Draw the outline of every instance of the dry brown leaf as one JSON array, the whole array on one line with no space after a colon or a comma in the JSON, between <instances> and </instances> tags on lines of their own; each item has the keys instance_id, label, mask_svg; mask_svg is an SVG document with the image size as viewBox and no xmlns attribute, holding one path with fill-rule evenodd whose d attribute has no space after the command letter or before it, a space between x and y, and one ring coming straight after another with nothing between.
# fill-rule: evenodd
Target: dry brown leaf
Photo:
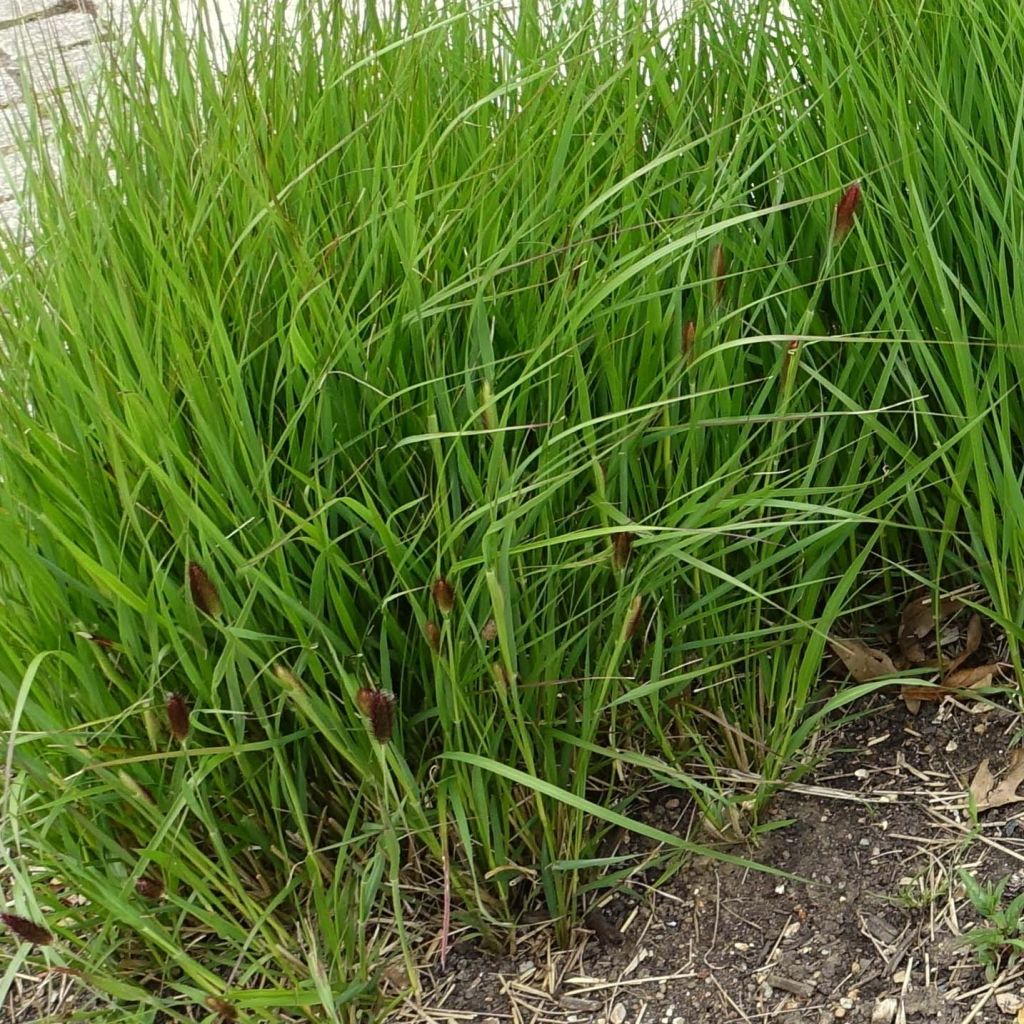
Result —
<instances>
[{"instance_id":1,"label":"dry brown leaf","mask_svg":"<svg viewBox=\"0 0 1024 1024\"><path fill-rule=\"evenodd\" d=\"M919 640L934 631L937 625L948 619L962 607L961 599L948 597L940 600L938 608L938 618L935 617L932 596L912 600L903 610L900 627L900 637L913 637Z\"/></svg>"},{"instance_id":2,"label":"dry brown leaf","mask_svg":"<svg viewBox=\"0 0 1024 1024\"><path fill-rule=\"evenodd\" d=\"M983 625L981 616L976 613L972 615L968 625L966 640L966 649L972 653L977 650L981 643L983 630Z\"/></svg>"},{"instance_id":3,"label":"dry brown leaf","mask_svg":"<svg viewBox=\"0 0 1024 1024\"><path fill-rule=\"evenodd\" d=\"M1002 665L995 663L951 672L943 681L943 688L948 690L957 689L970 689L990 685L993 678L1001 671Z\"/></svg>"},{"instance_id":4,"label":"dry brown leaf","mask_svg":"<svg viewBox=\"0 0 1024 1024\"><path fill-rule=\"evenodd\" d=\"M905 661L910 665L921 667L927 660L927 655L920 641L912 637L901 637L899 642L902 655Z\"/></svg>"},{"instance_id":5,"label":"dry brown leaf","mask_svg":"<svg viewBox=\"0 0 1024 1024\"><path fill-rule=\"evenodd\" d=\"M918 703L918 709L921 702L926 701L941 700L950 693L943 685L921 686L904 686L901 690L901 696L907 704L912 713L917 713L910 706L910 701Z\"/></svg>"},{"instance_id":6,"label":"dry brown leaf","mask_svg":"<svg viewBox=\"0 0 1024 1024\"><path fill-rule=\"evenodd\" d=\"M1024 796L1016 791L1024 781L1024 749L1017 749L1010 755L1010 770L1004 778L997 783L989 769L988 759L982 760L970 784L968 792L978 811L1023 802Z\"/></svg>"},{"instance_id":7,"label":"dry brown leaf","mask_svg":"<svg viewBox=\"0 0 1024 1024\"><path fill-rule=\"evenodd\" d=\"M872 648L859 639L851 638L829 637L829 643L835 653L843 662L855 682L868 682L888 676L896 675L897 671L890 657L884 652Z\"/></svg>"},{"instance_id":8,"label":"dry brown leaf","mask_svg":"<svg viewBox=\"0 0 1024 1024\"><path fill-rule=\"evenodd\" d=\"M995 787L995 779L989 768L989 759L984 759L979 765L968 788L968 796L973 799L976 806L980 808L982 801L988 797Z\"/></svg>"},{"instance_id":9,"label":"dry brown leaf","mask_svg":"<svg viewBox=\"0 0 1024 1024\"><path fill-rule=\"evenodd\" d=\"M958 598L945 598L939 601L937 618L936 615L932 595L910 601L902 612L898 636L900 648L907 660L915 664L920 664L925 661L926 656L920 641L936 630L937 626L956 613L963 605Z\"/></svg>"},{"instance_id":10,"label":"dry brown leaf","mask_svg":"<svg viewBox=\"0 0 1024 1024\"><path fill-rule=\"evenodd\" d=\"M946 667L947 679L974 653L978 650L982 639L982 619L976 612L971 618L968 625L964 650L957 656L950 661Z\"/></svg>"},{"instance_id":11,"label":"dry brown leaf","mask_svg":"<svg viewBox=\"0 0 1024 1024\"><path fill-rule=\"evenodd\" d=\"M916 698L907 694L906 689L904 689L902 696L909 714L914 715L918 714L921 708L922 702L919 698Z\"/></svg>"},{"instance_id":12,"label":"dry brown leaf","mask_svg":"<svg viewBox=\"0 0 1024 1024\"><path fill-rule=\"evenodd\" d=\"M1000 672L1002 666L996 663L950 672L938 685L926 686L905 686L902 691L903 700L929 701L941 700L954 691L977 688L990 685L994 676Z\"/></svg>"}]
</instances>

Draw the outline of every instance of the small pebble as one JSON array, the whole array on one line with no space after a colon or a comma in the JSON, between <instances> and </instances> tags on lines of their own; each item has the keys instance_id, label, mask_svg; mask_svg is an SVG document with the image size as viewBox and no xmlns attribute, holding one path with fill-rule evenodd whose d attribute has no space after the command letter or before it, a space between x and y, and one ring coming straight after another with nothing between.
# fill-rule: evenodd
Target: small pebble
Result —
<instances>
[{"instance_id":1,"label":"small pebble","mask_svg":"<svg viewBox=\"0 0 1024 1024\"><path fill-rule=\"evenodd\" d=\"M610 1012L609 1019L610 1024L624 1024L627 1014L626 1006L622 1003L616 1003Z\"/></svg>"}]
</instances>

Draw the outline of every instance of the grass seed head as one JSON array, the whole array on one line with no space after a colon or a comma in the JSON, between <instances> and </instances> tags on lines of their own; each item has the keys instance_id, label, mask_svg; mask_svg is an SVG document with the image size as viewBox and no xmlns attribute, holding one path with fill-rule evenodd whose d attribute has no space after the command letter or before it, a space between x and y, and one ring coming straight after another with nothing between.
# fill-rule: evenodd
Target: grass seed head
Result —
<instances>
[{"instance_id":1,"label":"grass seed head","mask_svg":"<svg viewBox=\"0 0 1024 1024\"><path fill-rule=\"evenodd\" d=\"M41 946L50 944L53 940L53 935L39 924L19 915L8 913L1 913L0 918L7 928L21 940L32 945Z\"/></svg>"},{"instance_id":2,"label":"grass seed head","mask_svg":"<svg viewBox=\"0 0 1024 1024\"><path fill-rule=\"evenodd\" d=\"M424 634L431 649L436 653L440 650L440 630L436 623L428 621L424 627Z\"/></svg>"},{"instance_id":3,"label":"grass seed head","mask_svg":"<svg viewBox=\"0 0 1024 1024\"><path fill-rule=\"evenodd\" d=\"M124 770L119 770L118 775L120 781L133 795L141 801L149 804L156 807L157 802L151 791L145 786L136 780Z\"/></svg>"},{"instance_id":4,"label":"grass seed head","mask_svg":"<svg viewBox=\"0 0 1024 1024\"><path fill-rule=\"evenodd\" d=\"M175 741L182 742L187 738L190 727L190 710L188 704L182 696L176 693L172 693L167 697L166 708L169 730Z\"/></svg>"},{"instance_id":5,"label":"grass seed head","mask_svg":"<svg viewBox=\"0 0 1024 1024\"><path fill-rule=\"evenodd\" d=\"M508 690L510 681L509 675L503 663L499 661L495 661L492 666L492 675L499 690L504 693Z\"/></svg>"},{"instance_id":6,"label":"grass seed head","mask_svg":"<svg viewBox=\"0 0 1024 1024\"><path fill-rule=\"evenodd\" d=\"M217 589L202 566L194 562L190 562L188 566L189 585L193 602L198 609L211 618L219 617L222 611L222 606Z\"/></svg>"},{"instance_id":7,"label":"grass seed head","mask_svg":"<svg viewBox=\"0 0 1024 1024\"><path fill-rule=\"evenodd\" d=\"M238 1013L236 1007L229 1002L221 998L214 996L208 996L204 1001L206 1006L212 1011L220 1016L221 1019L232 1023L238 1019Z\"/></svg>"},{"instance_id":8,"label":"grass seed head","mask_svg":"<svg viewBox=\"0 0 1024 1024\"><path fill-rule=\"evenodd\" d=\"M726 282L727 268L727 262L722 245L718 244L712 249L711 266L711 276L714 283L715 304L720 303L723 297Z\"/></svg>"},{"instance_id":9,"label":"grass seed head","mask_svg":"<svg viewBox=\"0 0 1024 1024\"><path fill-rule=\"evenodd\" d=\"M294 691L300 691L302 688L302 684L296 675L289 669L281 663L275 663L273 667L273 672L278 681L287 688Z\"/></svg>"},{"instance_id":10,"label":"grass seed head","mask_svg":"<svg viewBox=\"0 0 1024 1024\"><path fill-rule=\"evenodd\" d=\"M855 216L861 197L861 186L859 182L855 182L848 186L836 205L834 229L834 240L838 242L845 238L853 226Z\"/></svg>"},{"instance_id":11,"label":"grass seed head","mask_svg":"<svg viewBox=\"0 0 1024 1024\"><path fill-rule=\"evenodd\" d=\"M635 534L625 531L612 534L612 555L613 567L618 571L624 570L628 564L630 557Z\"/></svg>"},{"instance_id":12,"label":"grass seed head","mask_svg":"<svg viewBox=\"0 0 1024 1024\"><path fill-rule=\"evenodd\" d=\"M482 419L485 429L494 431L497 427L497 422L492 388L490 381L485 379L481 386L479 398Z\"/></svg>"},{"instance_id":13,"label":"grass seed head","mask_svg":"<svg viewBox=\"0 0 1024 1024\"><path fill-rule=\"evenodd\" d=\"M622 633L624 639L629 639L634 636L640 623L643 609L643 599L641 595L636 595L631 602L627 614Z\"/></svg>"},{"instance_id":14,"label":"grass seed head","mask_svg":"<svg viewBox=\"0 0 1024 1024\"><path fill-rule=\"evenodd\" d=\"M382 744L388 743L392 737L396 699L393 693L369 687L363 687L356 693L356 700L359 708L369 721L373 735L378 742Z\"/></svg>"},{"instance_id":15,"label":"grass seed head","mask_svg":"<svg viewBox=\"0 0 1024 1024\"><path fill-rule=\"evenodd\" d=\"M687 363L693 362L694 348L696 333L696 323L692 320L688 320L684 327L682 338L682 355Z\"/></svg>"},{"instance_id":16,"label":"grass seed head","mask_svg":"<svg viewBox=\"0 0 1024 1024\"><path fill-rule=\"evenodd\" d=\"M161 899L165 890L164 884L161 880L147 876L143 876L136 881L135 886L137 892L146 899L155 900Z\"/></svg>"},{"instance_id":17,"label":"grass seed head","mask_svg":"<svg viewBox=\"0 0 1024 1024\"><path fill-rule=\"evenodd\" d=\"M452 584L445 577L439 577L433 585L432 590L432 595L437 606L443 615L449 615L454 608L455 594Z\"/></svg>"}]
</instances>

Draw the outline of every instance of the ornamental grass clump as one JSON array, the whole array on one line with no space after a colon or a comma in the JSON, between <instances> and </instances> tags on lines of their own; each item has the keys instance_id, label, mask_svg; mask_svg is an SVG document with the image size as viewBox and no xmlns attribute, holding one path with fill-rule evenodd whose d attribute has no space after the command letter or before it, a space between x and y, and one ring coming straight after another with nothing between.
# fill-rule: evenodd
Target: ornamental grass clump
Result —
<instances>
[{"instance_id":1,"label":"ornamental grass clump","mask_svg":"<svg viewBox=\"0 0 1024 1024\"><path fill-rule=\"evenodd\" d=\"M896 0L686 2L668 23L659 4L370 4L238 0L236 20L161 2L130 17L128 42L104 44L88 89L69 88L19 130L28 165L21 233L0 238L0 709L9 763L0 803L5 893L14 907L54 907L53 878L69 911L52 919L61 942L16 950L35 970L72 968L116 1005L109 1020L178 1019L209 998L218 1016L376 1021L458 940L511 949L517 921L542 913L555 943L570 944L584 910L703 849L708 835L759 833L777 786L802 771L818 731L883 679L852 685L826 641L916 586L947 594L967 583L1006 635L1006 661L1020 669L1024 504L1021 492L1024 172L1016 134L1024 53L1024 7ZM693 805L682 832L665 833L641 813L650 787L668 784ZM608 856L624 829L638 836L641 861ZM752 783L735 815L737 772ZM64 921L89 920L88 944Z\"/></svg>"}]
</instances>

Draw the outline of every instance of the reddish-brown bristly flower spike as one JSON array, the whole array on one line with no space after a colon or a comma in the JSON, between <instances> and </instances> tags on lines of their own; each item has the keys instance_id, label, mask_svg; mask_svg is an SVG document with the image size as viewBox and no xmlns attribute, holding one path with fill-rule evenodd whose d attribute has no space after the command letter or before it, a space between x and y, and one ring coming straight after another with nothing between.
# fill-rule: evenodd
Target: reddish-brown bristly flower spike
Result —
<instances>
[{"instance_id":1,"label":"reddish-brown bristly flower spike","mask_svg":"<svg viewBox=\"0 0 1024 1024\"><path fill-rule=\"evenodd\" d=\"M682 354L686 362L689 363L693 360L696 331L696 325L694 321L690 319L684 326L682 338Z\"/></svg>"},{"instance_id":2,"label":"reddish-brown bristly flower spike","mask_svg":"<svg viewBox=\"0 0 1024 1024\"><path fill-rule=\"evenodd\" d=\"M135 884L136 891L146 899L155 900L161 899L164 893L165 889L163 882L154 878L145 876L138 879Z\"/></svg>"},{"instance_id":3,"label":"reddish-brown bristly flower spike","mask_svg":"<svg viewBox=\"0 0 1024 1024\"><path fill-rule=\"evenodd\" d=\"M432 590L432 595L437 606L443 615L449 615L453 609L455 600L455 592L450 582L443 577L439 577L433 585Z\"/></svg>"},{"instance_id":4,"label":"reddish-brown bristly flower spike","mask_svg":"<svg viewBox=\"0 0 1024 1024\"><path fill-rule=\"evenodd\" d=\"M859 182L849 185L836 205L834 230L833 237L836 242L842 241L852 228L856 211L861 197L861 186Z\"/></svg>"},{"instance_id":5,"label":"reddish-brown bristly flower spike","mask_svg":"<svg viewBox=\"0 0 1024 1024\"><path fill-rule=\"evenodd\" d=\"M167 697L166 708L169 731L174 739L179 742L183 742L187 738L190 727L190 712L188 704L180 694L172 693Z\"/></svg>"},{"instance_id":6,"label":"reddish-brown bristly flower spike","mask_svg":"<svg viewBox=\"0 0 1024 1024\"><path fill-rule=\"evenodd\" d=\"M629 532L619 532L612 535L612 559L614 570L621 571L625 569L629 561L635 534Z\"/></svg>"},{"instance_id":7,"label":"reddish-brown bristly flower spike","mask_svg":"<svg viewBox=\"0 0 1024 1024\"><path fill-rule=\"evenodd\" d=\"M436 623L428 621L424 627L424 633L429 646L435 653L439 651L440 647L440 630Z\"/></svg>"},{"instance_id":8,"label":"reddish-brown bristly flower spike","mask_svg":"<svg viewBox=\"0 0 1024 1024\"><path fill-rule=\"evenodd\" d=\"M363 714L368 718L372 732L376 740L382 744L389 742L392 736L396 701L394 694L374 688L364 687L357 692L356 699L358 705Z\"/></svg>"},{"instance_id":9,"label":"reddish-brown bristly flower spike","mask_svg":"<svg viewBox=\"0 0 1024 1024\"><path fill-rule=\"evenodd\" d=\"M205 570L198 563L190 562L188 566L188 575L192 599L198 609L211 618L219 617L222 611L222 606L218 592Z\"/></svg>"},{"instance_id":10,"label":"reddish-brown bristly flower spike","mask_svg":"<svg viewBox=\"0 0 1024 1024\"><path fill-rule=\"evenodd\" d=\"M711 277L714 283L715 303L720 303L723 297L726 282L727 262L722 246L718 243L712 251L711 262Z\"/></svg>"},{"instance_id":11,"label":"reddish-brown bristly flower spike","mask_svg":"<svg viewBox=\"0 0 1024 1024\"><path fill-rule=\"evenodd\" d=\"M232 1004L223 999L213 996L208 996L204 1001L206 1006L212 1011L218 1014L224 1021L233 1022L238 1019L238 1013L236 1007Z\"/></svg>"},{"instance_id":12,"label":"reddish-brown bristly flower spike","mask_svg":"<svg viewBox=\"0 0 1024 1024\"><path fill-rule=\"evenodd\" d=\"M0 918L6 927L23 942L38 946L49 945L53 940L53 935L46 929L25 917L8 913L1 913Z\"/></svg>"}]
</instances>

